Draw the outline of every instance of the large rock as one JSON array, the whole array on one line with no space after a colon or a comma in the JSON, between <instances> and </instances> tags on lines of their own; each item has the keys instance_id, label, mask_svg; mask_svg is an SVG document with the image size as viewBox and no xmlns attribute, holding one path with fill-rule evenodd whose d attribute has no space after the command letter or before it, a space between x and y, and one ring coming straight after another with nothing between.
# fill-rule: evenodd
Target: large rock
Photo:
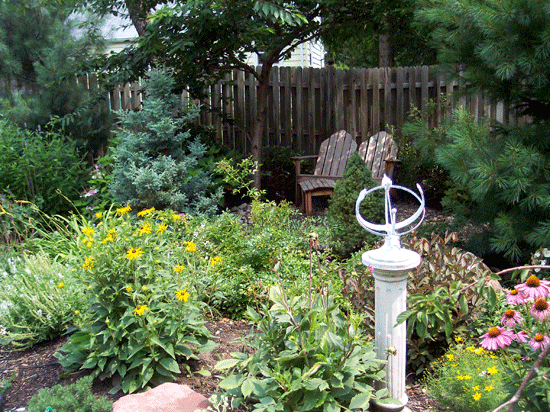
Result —
<instances>
[{"instance_id":1,"label":"large rock","mask_svg":"<svg viewBox=\"0 0 550 412\"><path fill-rule=\"evenodd\" d=\"M165 383L146 392L128 395L121 398L113 404L113 412L192 412L198 410L204 410L212 404L203 396L195 392L186 385L180 385L173 383Z\"/></svg>"}]
</instances>

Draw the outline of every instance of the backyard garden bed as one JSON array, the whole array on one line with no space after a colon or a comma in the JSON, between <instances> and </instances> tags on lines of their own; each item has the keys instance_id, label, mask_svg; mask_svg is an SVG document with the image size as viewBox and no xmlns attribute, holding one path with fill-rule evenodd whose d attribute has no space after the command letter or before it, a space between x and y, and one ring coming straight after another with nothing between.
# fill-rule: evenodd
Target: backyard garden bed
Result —
<instances>
[{"instance_id":1,"label":"backyard garden bed","mask_svg":"<svg viewBox=\"0 0 550 412\"><path fill-rule=\"evenodd\" d=\"M5 411L9 412L26 406L33 395L41 389L51 387L57 384L66 385L72 384L84 374L76 373L66 377L62 376L62 369L53 356L56 350L66 342L66 337L42 343L30 349L22 351L10 351L10 347L4 347L0 352L0 374L5 377L17 370L17 375L5 399ZM235 341L249 333L250 327L246 322L222 318L208 322L207 326L218 346L213 352L200 354L200 361L194 366L198 370L202 369L212 371L215 364L221 359L229 358L231 352L242 350L243 344ZM433 399L426 395L419 384L411 384L406 391L409 398L408 406L412 412L436 412L445 410ZM177 383L184 384L206 397L214 393L219 380L215 372L210 376L203 376L199 375L187 376L183 374L178 378ZM109 394L110 387L109 382L96 380L93 387L93 391L96 396L104 396L108 399L114 401L124 395L123 393Z\"/></svg>"}]
</instances>

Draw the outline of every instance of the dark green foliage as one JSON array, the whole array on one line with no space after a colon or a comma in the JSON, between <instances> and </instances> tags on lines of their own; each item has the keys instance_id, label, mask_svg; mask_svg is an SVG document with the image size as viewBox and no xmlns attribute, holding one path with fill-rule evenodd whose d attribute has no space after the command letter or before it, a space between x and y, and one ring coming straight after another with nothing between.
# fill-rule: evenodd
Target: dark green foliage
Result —
<instances>
[{"instance_id":1,"label":"dark green foliage","mask_svg":"<svg viewBox=\"0 0 550 412\"><path fill-rule=\"evenodd\" d=\"M20 127L32 130L45 126L53 118L62 119L56 127L63 127L65 133L77 142L78 146L87 150L94 150L105 144L109 136L112 119L105 98L108 93L104 90L98 90L97 95L93 93L94 87L90 84L92 92L85 92L84 87L77 85L75 76L83 71L82 66L92 60L92 56L103 48L103 41L92 26L91 30L78 29L79 37L75 37L75 22L71 21L70 13L72 9L69 1L62 4L37 1L22 2L15 0L8 0L0 3L0 54L3 58L0 62L0 76L12 87L5 87L0 92L2 98L0 105L3 115L17 123Z\"/></svg>"},{"instance_id":2,"label":"dark green foliage","mask_svg":"<svg viewBox=\"0 0 550 412\"><path fill-rule=\"evenodd\" d=\"M550 182L548 156L550 149L550 134L544 125L502 126L490 130L486 124L479 123L461 107L455 111L453 124L446 133L445 139L435 151L436 161L447 170L454 183L455 191L447 193L445 201L456 212L467 213L469 217L481 223L486 222L490 224L489 241L486 245L490 252L500 253L512 261L519 261L535 249L550 244L550 213L547 206L550 201Z\"/></svg>"},{"instance_id":3,"label":"dark green foliage","mask_svg":"<svg viewBox=\"0 0 550 412\"><path fill-rule=\"evenodd\" d=\"M473 201L463 208L479 221L490 224L489 251L503 255L513 262L519 262L535 249L550 244L550 214L547 206L550 200L550 179L548 160L550 152L550 136L547 125L550 114L550 40L550 8L547 3L535 0L488 0L473 2L462 0L438 0L428 2L429 7L422 8L418 13L419 20L433 27L432 39L439 51L439 60L464 86L465 92L482 90L494 99L510 105L512 113L529 115L530 119L515 126L494 124L478 125L462 108L455 112L453 125L446 132L444 142L435 150L436 162L447 170L454 182L454 198L462 203L464 194Z\"/></svg>"},{"instance_id":4,"label":"dark green foliage","mask_svg":"<svg viewBox=\"0 0 550 412\"><path fill-rule=\"evenodd\" d=\"M243 342L252 350L232 353L233 358L220 361L215 368L219 370L231 369L231 373L219 385L232 399L233 408L247 402L254 411L276 412L309 411L366 410L371 400L382 398L387 393L386 389L375 391L373 384L383 379L385 373L381 370L383 361L377 360L373 345L356 325L345 316L332 297L316 293L302 294L298 296L287 295L281 287L272 287L270 291L271 306L265 305L259 313L249 307L248 313L256 328Z\"/></svg>"},{"instance_id":5,"label":"dark green foliage","mask_svg":"<svg viewBox=\"0 0 550 412\"><path fill-rule=\"evenodd\" d=\"M328 218L328 223L331 233L331 247L334 254L343 258L347 258L354 252L362 248L366 242L373 242L378 239L361 227L357 221L355 211L356 201L362 189L369 189L379 184L372 178L372 174L357 151L349 159L342 179L337 182L333 193L329 201ZM384 218L384 191L378 190L369 195L361 204L361 214L366 220L376 223L381 223Z\"/></svg>"},{"instance_id":6,"label":"dark green foliage","mask_svg":"<svg viewBox=\"0 0 550 412\"><path fill-rule=\"evenodd\" d=\"M179 117L175 116L176 111L182 108L178 96L173 94L174 80L168 75L160 71L153 71L146 83L146 97L141 110L134 112L120 112L121 128L118 134L119 142L112 152L115 160L111 189L117 200L122 203L127 203L136 209L154 207L158 209L172 209L187 213L212 215L216 210L221 197L221 189L214 186L212 175L214 165L207 149L201 142L199 136L192 136L189 130L192 122L198 114L197 110L186 111Z\"/></svg>"},{"instance_id":7,"label":"dark green foliage","mask_svg":"<svg viewBox=\"0 0 550 412\"><path fill-rule=\"evenodd\" d=\"M79 198L87 172L85 164L75 150L75 145L62 134L55 132L45 132L37 133L25 131L5 120L0 120L0 194L11 196L13 200L23 200L33 202L44 212L49 215L62 214L75 209L66 198L73 201Z\"/></svg>"},{"instance_id":8,"label":"dark green foliage","mask_svg":"<svg viewBox=\"0 0 550 412\"><path fill-rule=\"evenodd\" d=\"M470 90L483 90L496 99L511 103L518 108L537 119L550 119L550 93L548 87L550 79L550 8L547 2L536 0L430 0L420 2L417 15L420 21L430 27L432 44L438 49L438 59L444 65Z\"/></svg>"},{"instance_id":9,"label":"dark green foliage","mask_svg":"<svg viewBox=\"0 0 550 412\"><path fill-rule=\"evenodd\" d=\"M92 384L93 380L90 375L80 379L76 383L65 387L59 384L50 389L50 388L41 389L37 394L32 397L27 408L27 412L43 412L50 408L56 412L112 412L112 403L104 398L96 398L92 391Z\"/></svg>"}]
</instances>

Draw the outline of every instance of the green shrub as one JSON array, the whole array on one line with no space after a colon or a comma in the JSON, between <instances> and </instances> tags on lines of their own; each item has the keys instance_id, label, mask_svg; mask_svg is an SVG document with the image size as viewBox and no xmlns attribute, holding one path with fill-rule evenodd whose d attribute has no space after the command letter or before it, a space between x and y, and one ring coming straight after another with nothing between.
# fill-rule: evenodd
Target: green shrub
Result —
<instances>
[{"instance_id":1,"label":"green shrub","mask_svg":"<svg viewBox=\"0 0 550 412\"><path fill-rule=\"evenodd\" d=\"M26 410L28 412L44 412L50 408L55 412L112 412L112 403L103 397L97 398L92 392L92 384L93 380L91 376L87 376L80 379L75 383L67 386L57 385L51 388L41 389L37 394L32 397Z\"/></svg>"},{"instance_id":2,"label":"green shrub","mask_svg":"<svg viewBox=\"0 0 550 412\"><path fill-rule=\"evenodd\" d=\"M78 323L85 299L85 292L77 281L70 266L55 261L43 254L33 256L24 254L21 258L17 257L8 258L7 271L0 273L0 278L3 286L0 290L0 343L5 344L10 343L16 347L27 348L39 342L60 336L67 331L69 326Z\"/></svg>"},{"instance_id":3,"label":"green shrub","mask_svg":"<svg viewBox=\"0 0 550 412\"><path fill-rule=\"evenodd\" d=\"M374 236L361 227L357 221L355 210L356 202L360 192L364 189L371 189L379 184L372 178L372 174L357 151L349 159L342 179L337 182L329 202L328 217L328 224L331 232L330 245L334 254L342 258L347 258L354 252L362 248L366 242L373 242L377 240ZM375 191L361 203L361 215L367 220L376 223L381 223L384 218L384 196L382 191Z\"/></svg>"},{"instance_id":4,"label":"green shrub","mask_svg":"<svg viewBox=\"0 0 550 412\"><path fill-rule=\"evenodd\" d=\"M372 385L383 378L382 362L377 360L373 344L358 330L358 324L347 319L331 296L325 296L321 294L288 296L281 287L271 287L270 294L271 306L265 305L259 313L249 307L247 312L257 329L243 341L249 347L246 351L232 354L233 358L220 361L215 368L219 370L232 370L219 385L232 400L233 408L246 402L255 411L336 411L343 407L352 410L365 410L371 400L385 396L386 390L375 391Z\"/></svg>"},{"instance_id":5,"label":"green shrub","mask_svg":"<svg viewBox=\"0 0 550 412\"><path fill-rule=\"evenodd\" d=\"M12 199L30 201L36 205L45 213L50 215L59 214L65 214L74 208L67 199L73 201L78 199L84 183L83 177L86 173L86 167L80 156L76 153L74 144L67 140L63 134L55 132L42 132L38 133L25 131L10 123L5 120L0 119L0 182L1 194L11 196Z\"/></svg>"},{"instance_id":6,"label":"green shrub","mask_svg":"<svg viewBox=\"0 0 550 412\"><path fill-rule=\"evenodd\" d=\"M80 227L74 241L80 249L75 260L81 286L89 292L88 309L85 315L88 320L79 331L71 335L68 343L55 355L66 370L91 369L94 377L113 378L114 390L121 389L125 392L133 392L149 385L172 380L180 371L180 365L190 372L189 361L197 358L197 352L211 350L214 346L205 327L200 305L196 299L194 285L199 273L207 276L211 263L194 241L193 230L189 233L181 216L170 211L158 212L152 208L140 211L136 220L130 216L131 207L127 206L106 213L91 226Z\"/></svg>"},{"instance_id":7,"label":"green shrub","mask_svg":"<svg viewBox=\"0 0 550 412\"><path fill-rule=\"evenodd\" d=\"M441 405L455 412L481 412L493 410L506 400L507 394L505 386L506 376L506 369L502 359L490 353L482 348L471 345L459 338L457 342L450 347L443 356L432 363L432 370L424 377L424 385L427 390L428 395L438 400Z\"/></svg>"},{"instance_id":8,"label":"green shrub","mask_svg":"<svg viewBox=\"0 0 550 412\"><path fill-rule=\"evenodd\" d=\"M199 136L192 136L189 130L193 121L198 115L198 110L188 110L176 118L174 114L181 106L178 96L172 93L174 80L159 70L150 74L145 86L146 94L141 111L120 112L120 129L118 133L118 143L113 150L115 165L112 178L111 189L118 201L123 204L127 203L136 208L154 207L159 210L168 208L186 213L211 215L216 211L222 195L221 187L215 187L212 176L214 168L213 158L201 142Z\"/></svg>"}]
</instances>

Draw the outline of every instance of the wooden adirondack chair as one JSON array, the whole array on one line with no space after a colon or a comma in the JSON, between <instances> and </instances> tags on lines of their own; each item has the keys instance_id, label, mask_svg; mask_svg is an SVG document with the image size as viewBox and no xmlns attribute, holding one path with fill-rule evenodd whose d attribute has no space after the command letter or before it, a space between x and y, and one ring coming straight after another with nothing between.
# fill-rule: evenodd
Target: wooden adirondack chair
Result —
<instances>
[{"instance_id":1,"label":"wooden adirondack chair","mask_svg":"<svg viewBox=\"0 0 550 412\"><path fill-rule=\"evenodd\" d=\"M296 204L302 204L302 210L304 214L311 215L312 209L312 196L330 195L333 193L335 182L342 178L348 159L357 149L357 144L350 134L343 130L341 130L322 142L318 155L294 157L292 159L295 166L296 174ZM305 174L301 174L301 160L317 158L315 170L313 175Z\"/></svg>"},{"instance_id":2,"label":"wooden adirondack chair","mask_svg":"<svg viewBox=\"0 0 550 412\"><path fill-rule=\"evenodd\" d=\"M336 181L342 178L348 159L357 149L357 144L350 134L345 131L341 130L322 142L318 155L294 157L292 158L296 172L296 205L301 203L303 213L309 216L312 212L312 196L327 196L333 193ZM361 144L359 152L369 168L373 171L373 177L380 182L384 173L391 177L393 173L394 165L397 161L397 147L389 135L385 132L380 132ZM313 175L301 174L301 160L317 158L316 168Z\"/></svg>"},{"instance_id":3,"label":"wooden adirondack chair","mask_svg":"<svg viewBox=\"0 0 550 412\"><path fill-rule=\"evenodd\" d=\"M384 175L386 175L391 178L393 175L395 164L399 162L397 158L397 146L390 135L384 131L382 131L372 136L361 144L358 150L361 157L365 160L367 167L371 170L373 178L380 183Z\"/></svg>"}]
</instances>

